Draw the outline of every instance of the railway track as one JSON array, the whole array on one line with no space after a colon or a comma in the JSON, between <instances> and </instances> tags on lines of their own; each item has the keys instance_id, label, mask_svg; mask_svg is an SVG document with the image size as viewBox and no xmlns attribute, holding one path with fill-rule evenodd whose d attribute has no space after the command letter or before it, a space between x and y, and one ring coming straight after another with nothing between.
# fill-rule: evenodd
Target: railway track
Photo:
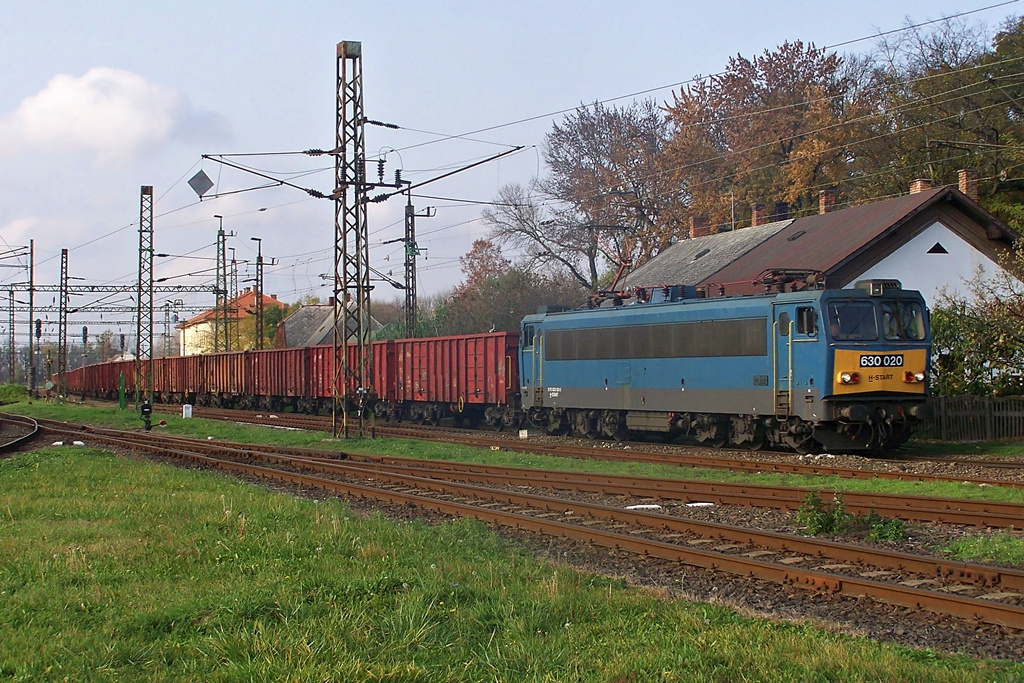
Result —
<instances>
[{"instance_id":1,"label":"railway track","mask_svg":"<svg viewBox=\"0 0 1024 683\"><path fill-rule=\"evenodd\" d=\"M681 452L648 452L606 443L602 446L589 446L514 439L485 434L478 430L383 425L372 427L373 435L380 436L451 442L484 448L500 448L505 450L584 459L643 463L693 468L719 469L739 472L788 474L811 476L830 476L849 479L884 479L906 481L959 483L967 482L978 485L1018 488L1024 485L1024 476L1017 480L941 475L867 468L837 467L824 464L728 457L727 451L718 451L713 457ZM331 419L327 417L263 411L242 411L201 407L194 409L194 417L224 420L282 428L304 429L331 432ZM989 462L1000 463L999 468L1024 472L1024 461L970 460L972 466L986 467ZM960 462L949 458L928 459L914 458L879 461L899 463L917 461ZM160 412L176 412L172 406L158 406Z\"/></svg>"},{"instance_id":2,"label":"railway track","mask_svg":"<svg viewBox=\"0 0 1024 683\"><path fill-rule=\"evenodd\" d=\"M12 416L8 416L0 420L0 453L6 453L17 449L28 443L39 435L39 426L37 421L31 418L23 418Z\"/></svg>"},{"instance_id":3,"label":"railway track","mask_svg":"<svg viewBox=\"0 0 1024 683\"><path fill-rule=\"evenodd\" d=\"M239 475L325 490L333 494L422 509L445 515L473 517L497 525L571 539L618 552L742 576L755 576L786 586L800 587L824 594L870 597L888 603L1015 629L1024 629L1024 571L938 559L682 518L661 511L631 510L533 491L541 483L537 478L528 485L518 484L510 468L470 467L434 462L413 466L393 459L363 458L328 452L250 446L43 422L46 431L107 446L154 454ZM664 492L653 486L632 492L657 500ZM562 481L556 486L577 488L579 482Z\"/></svg>"}]
</instances>

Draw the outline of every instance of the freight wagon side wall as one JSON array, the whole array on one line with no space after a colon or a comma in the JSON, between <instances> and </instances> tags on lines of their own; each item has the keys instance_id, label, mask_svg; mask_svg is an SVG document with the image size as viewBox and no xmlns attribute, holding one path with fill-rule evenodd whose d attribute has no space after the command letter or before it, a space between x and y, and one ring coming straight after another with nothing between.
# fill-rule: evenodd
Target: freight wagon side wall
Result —
<instances>
[{"instance_id":1,"label":"freight wagon side wall","mask_svg":"<svg viewBox=\"0 0 1024 683\"><path fill-rule=\"evenodd\" d=\"M396 342L391 340L373 342L372 346L373 362L372 375L373 379L372 386L378 398L385 401L396 401L398 395L396 357Z\"/></svg>"},{"instance_id":2,"label":"freight wagon side wall","mask_svg":"<svg viewBox=\"0 0 1024 683\"><path fill-rule=\"evenodd\" d=\"M261 350L248 352L247 362L251 390L255 395L281 397L302 396L306 394L309 377L308 363L309 358L305 348L289 348L285 349Z\"/></svg>"},{"instance_id":3,"label":"freight wagon side wall","mask_svg":"<svg viewBox=\"0 0 1024 683\"><path fill-rule=\"evenodd\" d=\"M396 400L455 404L461 401L467 404L507 404L510 392L518 389L517 353L518 335L504 332L473 335L401 340L395 341Z\"/></svg>"},{"instance_id":4,"label":"freight wagon side wall","mask_svg":"<svg viewBox=\"0 0 1024 683\"><path fill-rule=\"evenodd\" d=\"M237 395L247 393L248 388L245 353L230 353L214 354L202 356L205 362L205 366L203 375L208 383L206 389L210 394L231 395Z\"/></svg>"},{"instance_id":5,"label":"freight wagon side wall","mask_svg":"<svg viewBox=\"0 0 1024 683\"><path fill-rule=\"evenodd\" d=\"M313 396L317 398L331 398L333 394L334 368L334 345L324 345L307 348L309 362L310 384ZM346 347L347 361L352 368L358 360L358 349L353 343ZM355 378L349 378L346 383L345 393L354 396L359 383ZM344 371L340 366L337 370L339 375Z\"/></svg>"}]
</instances>

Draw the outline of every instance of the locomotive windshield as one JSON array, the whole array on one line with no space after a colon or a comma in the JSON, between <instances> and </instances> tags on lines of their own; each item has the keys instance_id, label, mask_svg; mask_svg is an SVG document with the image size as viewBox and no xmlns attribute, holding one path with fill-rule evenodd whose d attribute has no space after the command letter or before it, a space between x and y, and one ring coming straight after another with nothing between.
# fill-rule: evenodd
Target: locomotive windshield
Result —
<instances>
[{"instance_id":1,"label":"locomotive windshield","mask_svg":"<svg viewBox=\"0 0 1024 683\"><path fill-rule=\"evenodd\" d=\"M829 326L831 337L836 340L845 341L860 341L875 340L879 337L874 303L867 301L854 301L835 301L828 305Z\"/></svg>"},{"instance_id":2,"label":"locomotive windshield","mask_svg":"<svg viewBox=\"0 0 1024 683\"><path fill-rule=\"evenodd\" d=\"M879 339L879 318L877 314L881 312L881 336L888 341L920 341L926 338L924 310L920 302L912 300L892 299L879 302L876 309L876 302L859 300L835 301L828 304L829 329L831 337L838 341L873 341Z\"/></svg>"},{"instance_id":3,"label":"locomotive windshield","mask_svg":"<svg viewBox=\"0 0 1024 683\"><path fill-rule=\"evenodd\" d=\"M887 340L923 340L926 334L923 309L918 301L897 300L891 301L885 301L881 302L883 336Z\"/></svg>"}]
</instances>

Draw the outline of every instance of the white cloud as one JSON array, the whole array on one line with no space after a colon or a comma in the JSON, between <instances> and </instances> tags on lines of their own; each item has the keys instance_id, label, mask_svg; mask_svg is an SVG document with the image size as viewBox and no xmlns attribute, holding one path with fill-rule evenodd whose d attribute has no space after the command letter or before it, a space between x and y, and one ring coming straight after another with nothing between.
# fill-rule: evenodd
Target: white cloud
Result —
<instances>
[{"instance_id":1,"label":"white cloud","mask_svg":"<svg viewBox=\"0 0 1024 683\"><path fill-rule=\"evenodd\" d=\"M174 135L184 120L190 116L187 100L176 90L149 81L136 73L105 67L94 67L79 78L64 74L55 75L43 90L21 102L14 111L0 118L0 149L10 152L84 152L95 154L99 162L130 159L147 147L163 142Z\"/></svg>"},{"instance_id":2,"label":"white cloud","mask_svg":"<svg viewBox=\"0 0 1024 683\"><path fill-rule=\"evenodd\" d=\"M0 239L6 248L11 248L22 245L27 245L30 238L35 237L40 221L37 217L16 218L0 227Z\"/></svg>"}]
</instances>

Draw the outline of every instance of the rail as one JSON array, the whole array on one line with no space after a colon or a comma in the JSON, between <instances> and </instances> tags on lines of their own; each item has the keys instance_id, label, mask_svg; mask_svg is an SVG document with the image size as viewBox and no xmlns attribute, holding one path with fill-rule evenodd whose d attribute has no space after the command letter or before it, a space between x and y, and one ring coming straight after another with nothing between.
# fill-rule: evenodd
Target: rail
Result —
<instances>
[{"instance_id":1,"label":"rail","mask_svg":"<svg viewBox=\"0 0 1024 683\"><path fill-rule=\"evenodd\" d=\"M61 434L86 435L91 441L169 456L240 475L328 490L341 495L425 509L443 514L473 517L498 525L572 539L611 549L745 577L757 576L779 584L853 596L868 596L889 603L1017 629L1024 628L1024 605L1018 592L1024 581L1024 573L1011 569L891 553L807 538L697 522L688 519L530 493L519 488L496 488L452 481L445 471L426 479L421 473L389 471L372 462L354 463L336 460L336 452L326 461L253 451L244 446L159 436L47 422L43 428Z\"/></svg>"}]
</instances>

